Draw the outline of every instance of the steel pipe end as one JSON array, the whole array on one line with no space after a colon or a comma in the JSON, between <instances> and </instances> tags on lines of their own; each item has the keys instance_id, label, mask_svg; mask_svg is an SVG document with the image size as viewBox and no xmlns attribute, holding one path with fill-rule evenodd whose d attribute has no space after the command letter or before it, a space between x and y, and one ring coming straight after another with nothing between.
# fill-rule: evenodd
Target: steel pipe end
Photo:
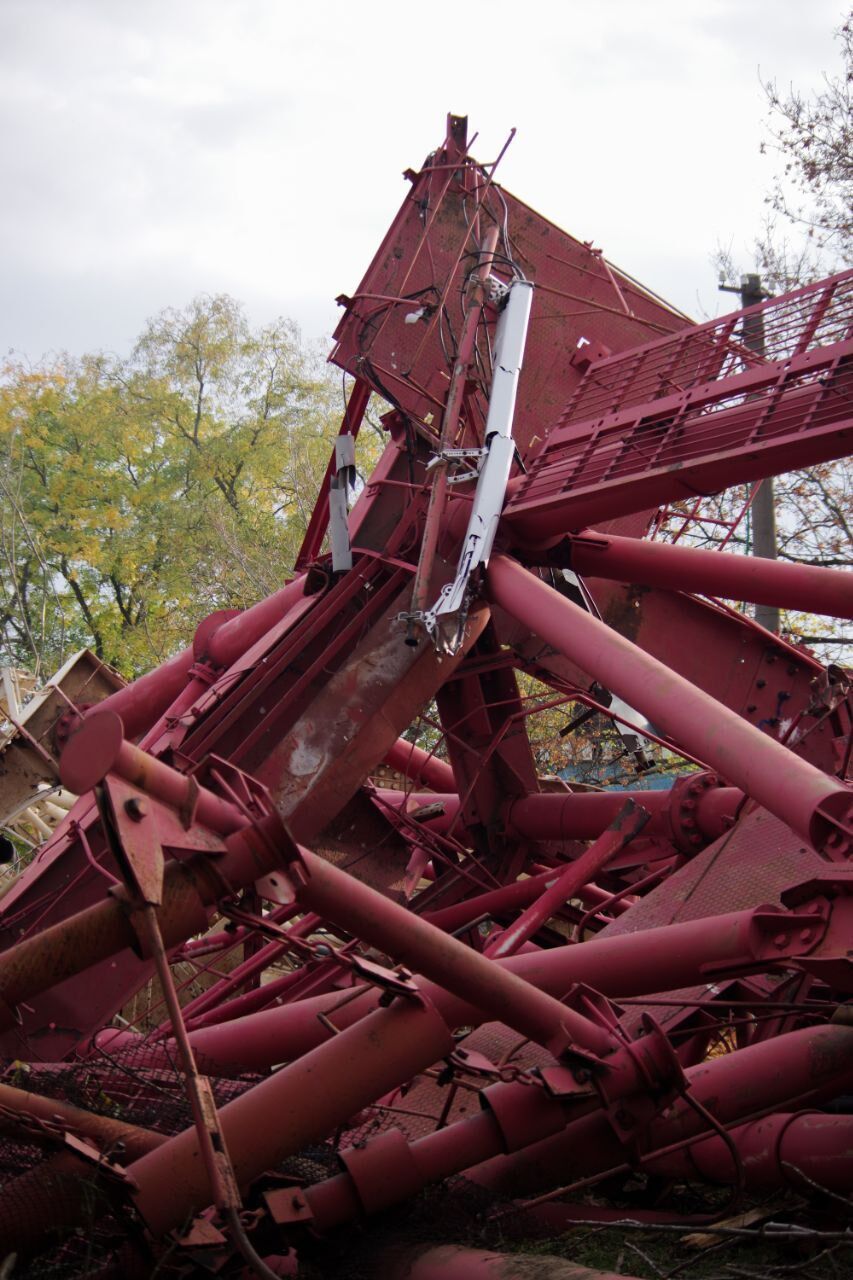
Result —
<instances>
[{"instance_id":1,"label":"steel pipe end","mask_svg":"<svg viewBox=\"0 0 853 1280\"><path fill-rule=\"evenodd\" d=\"M822 801L813 813L809 833L810 840L817 852L828 861L842 862L848 860L853 842L853 791L841 783L836 790Z\"/></svg>"},{"instance_id":2,"label":"steel pipe end","mask_svg":"<svg viewBox=\"0 0 853 1280\"><path fill-rule=\"evenodd\" d=\"M71 736L61 755L59 769L61 781L68 790L78 796L87 792L100 782L112 770L118 759L124 740L124 726L121 717L115 712L104 710L89 715Z\"/></svg>"}]
</instances>

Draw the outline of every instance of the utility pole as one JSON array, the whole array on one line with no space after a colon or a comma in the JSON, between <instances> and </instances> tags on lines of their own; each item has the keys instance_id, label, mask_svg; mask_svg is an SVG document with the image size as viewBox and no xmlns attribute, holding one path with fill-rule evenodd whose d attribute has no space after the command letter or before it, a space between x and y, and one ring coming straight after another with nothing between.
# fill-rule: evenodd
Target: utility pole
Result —
<instances>
[{"instance_id":1,"label":"utility pole","mask_svg":"<svg viewBox=\"0 0 853 1280\"><path fill-rule=\"evenodd\" d=\"M752 523L752 554L769 559L777 559L774 485L772 477L768 477L760 482L751 507ZM760 274L743 274L739 287L720 283L721 291L739 293L743 309L762 303L769 295L763 290ZM763 357L766 351L763 312L745 317L742 323L741 338L747 348ZM768 630L778 634L780 626L780 612L777 607L766 605L755 605L755 621Z\"/></svg>"}]
</instances>

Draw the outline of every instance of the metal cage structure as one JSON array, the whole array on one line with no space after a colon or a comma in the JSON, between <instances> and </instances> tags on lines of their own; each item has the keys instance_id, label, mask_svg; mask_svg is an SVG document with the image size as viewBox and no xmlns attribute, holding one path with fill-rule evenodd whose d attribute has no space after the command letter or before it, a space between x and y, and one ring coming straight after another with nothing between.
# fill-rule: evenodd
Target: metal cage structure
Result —
<instances>
[{"instance_id":1,"label":"metal cage structure","mask_svg":"<svg viewBox=\"0 0 853 1280\"><path fill-rule=\"evenodd\" d=\"M373 261L343 309L330 358L351 381L339 438L290 581L246 612L208 617L188 649L131 685L56 696L29 747L33 788L50 783L78 799L0 901L2 1243L36 1275L347 1274L334 1244L354 1223L380 1241L376 1276L522 1275L510 1258L449 1239L394 1254L394 1222L432 1188L481 1205L519 1231L557 1231L590 1214L583 1190L635 1176L746 1193L784 1188L850 1191L851 1120L837 1100L853 1092L853 919L850 683L844 673L720 603L730 599L853 618L849 575L669 542L659 534L672 505L847 455L853 412L853 272L699 326L515 198L470 153L465 119L450 116L444 140L419 169ZM658 743L676 776L670 789L582 787L540 774L531 741L537 717L568 716L567 734L593 716L611 720L624 741ZM358 432L372 394L385 401L386 449L355 501L350 498ZM678 1221L679 1205L662 1191L643 1221ZM766 338L760 356L742 337L759 318ZM548 1276L577 1275L568 1262L554 1262Z\"/></svg>"}]
</instances>

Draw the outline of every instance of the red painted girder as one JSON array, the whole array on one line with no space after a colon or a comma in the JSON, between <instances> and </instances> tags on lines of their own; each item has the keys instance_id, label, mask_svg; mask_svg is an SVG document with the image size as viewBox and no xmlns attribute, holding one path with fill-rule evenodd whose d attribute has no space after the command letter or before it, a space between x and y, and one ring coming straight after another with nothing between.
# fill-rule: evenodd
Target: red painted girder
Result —
<instances>
[{"instance_id":1,"label":"red painted girder","mask_svg":"<svg viewBox=\"0 0 853 1280\"><path fill-rule=\"evenodd\" d=\"M512 1196L542 1187L566 1184L575 1177L625 1166L627 1154L599 1110L576 1118L545 1091L518 1083L493 1085L481 1094L481 1112L409 1143L399 1130L367 1141L354 1160L341 1153L347 1171L305 1189L304 1194L314 1216L314 1228L324 1232L377 1209L390 1207L434 1181L465 1170L469 1180ZM824 1026L792 1032L771 1042L712 1059L686 1072L691 1095L725 1124L781 1107L826 1100L842 1089L853 1058L853 1029ZM708 1123L681 1097L664 1116L654 1120L643 1134L642 1149L652 1151L695 1137L704 1137ZM382 1201L370 1194L373 1188L382 1188Z\"/></svg>"},{"instance_id":2,"label":"red painted girder","mask_svg":"<svg viewBox=\"0 0 853 1280\"><path fill-rule=\"evenodd\" d=\"M615 854L625 847L645 826L650 816L647 810L630 800L625 800L621 809L610 825L576 861L561 870L554 881L544 889L516 920L497 936L489 940L484 953L493 959L516 953L524 943L533 938L537 931L573 897L587 881L594 880L607 866Z\"/></svg>"},{"instance_id":3,"label":"red painted girder","mask_svg":"<svg viewBox=\"0 0 853 1280\"><path fill-rule=\"evenodd\" d=\"M810 1112L774 1114L729 1131L743 1162L747 1189L758 1191L775 1190L789 1187L806 1192L809 1179L823 1188L847 1193L853 1184L853 1116ZM666 1177L731 1184L732 1179L731 1153L721 1138L715 1136L649 1162L648 1172Z\"/></svg>"},{"instance_id":4,"label":"red painted girder","mask_svg":"<svg viewBox=\"0 0 853 1280\"><path fill-rule=\"evenodd\" d=\"M567 539L546 553L547 564L570 568L580 575L708 595L723 599L764 604L842 618L853 618L853 575L849 572L696 548L599 533L588 529Z\"/></svg>"},{"instance_id":5,"label":"red painted girder","mask_svg":"<svg viewBox=\"0 0 853 1280\"><path fill-rule=\"evenodd\" d=\"M558 997L580 982L614 999L651 995L726 976L761 972L775 964L789 966L795 958L809 954L843 956L850 911L846 901L840 908L832 903L826 932L821 915L812 915L803 938L798 931L803 919L780 910L759 907L631 933L592 939L579 945L538 950L493 961L495 965L547 993ZM226 1024L201 1028L191 1033L194 1049L223 1064L259 1069L300 1057L332 1035L325 1018L341 1031L377 1008L382 994L375 988L362 988L360 993L334 991L242 1017ZM491 1015L473 1003L418 975L417 987L451 1027L482 1025Z\"/></svg>"},{"instance_id":6,"label":"red painted girder","mask_svg":"<svg viewBox=\"0 0 853 1280\"><path fill-rule=\"evenodd\" d=\"M501 525L517 543L540 543L615 517L701 494L711 494L736 484L844 456L849 452L853 394L853 342L851 338L823 348L609 415L583 422L564 422L552 433L527 476L513 482Z\"/></svg>"},{"instance_id":7,"label":"red painted girder","mask_svg":"<svg viewBox=\"0 0 853 1280\"><path fill-rule=\"evenodd\" d=\"M846 1090L853 1061L853 1029L835 1025L792 1031L771 1040L710 1059L685 1071L693 1097L710 1108L717 1121L726 1124L782 1109L793 1110L830 1100ZM517 1196L622 1165L625 1151L606 1130L608 1124L602 1115L591 1115L569 1124L563 1132L500 1160L492 1160L467 1174L471 1181ZM648 1152L706 1132L706 1125L684 1100L679 1100L667 1116L650 1124L644 1145Z\"/></svg>"},{"instance_id":8,"label":"red painted girder","mask_svg":"<svg viewBox=\"0 0 853 1280\"><path fill-rule=\"evenodd\" d=\"M454 1042L444 1022L434 1011L417 1002L397 1001L393 1006L376 1010L371 1016L249 1090L221 1109L219 1119L238 1180L242 1187L310 1143L320 1141L365 1106L405 1082L453 1050ZM192 1127L129 1166L136 1205L155 1236L178 1226L210 1203L210 1191L200 1158L196 1131Z\"/></svg>"},{"instance_id":9,"label":"red painted girder","mask_svg":"<svg viewBox=\"0 0 853 1280\"><path fill-rule=\"evenodd\" d=\"M743 799L743 793L736 788L718 787L711 782L707 787L700 787L688 798L679 786L666 791L600 792L582 793L554 792L506 798L499 817L508 834L523 841L595 840L614 819L627 799L649 811L651 818L645 834L673 840L681 804L689 798L693 803L688 806L692 825L706 842L719 836L730 826ZM423 821L426 829L444 833L462 830L459 815L460 802L457 793L409 793L382 791L382 803L416 813L418 806L441 804L443 812Z\"/></svg>"},{"instance_id":10,"label":"red painted girder","mask_svg":"<svg viewBox=\"0 0 853 1280\"><path fill-rule=\"evenodd\" d=\"M661 664L508 557L495 556L487 569L487 596L559 652L563 653L637 710L695 758L703 759L718 775L744 791L810 841L822 856L844 858L853 836L853 795L847 786L814 767Z\"/></svg>"}]
</instances>

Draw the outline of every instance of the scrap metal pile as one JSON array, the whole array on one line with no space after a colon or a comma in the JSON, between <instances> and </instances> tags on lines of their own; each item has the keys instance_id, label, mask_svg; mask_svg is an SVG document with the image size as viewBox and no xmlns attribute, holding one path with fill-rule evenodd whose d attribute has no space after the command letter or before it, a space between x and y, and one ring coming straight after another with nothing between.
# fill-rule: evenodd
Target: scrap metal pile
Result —
<instances>
[{"instance_id":1,"label":"scrap metal pile","mask_svg":"<svg viewBox=\"0 0 853 1280\"><path fill-rule=\"evenodd\" d=\"M474 1189L517 1232L620 1217L619 1185L642 1174L657 1194L631 1217L671 1223L684 1211L683 1186L844 1191L853 1185L853 1119L836 1100L853 1092L853 1019L843 1017L853 985L853 801L847 784L853 729L845 674L755 624L732 600L853 618L848 575L662 541L663 513L697 510L703 496L847 453L853 400L853 272L769 301L746 314L763 328L763 352L744 340L744 312L697 326L497 185L494 168L471 159L464 119L450 117L445 141L409 179L410 192L338 325L331 360L352 379L340 436L291 581L249 611L206 618L189 650L98 702L83 683L22 733L34 760L78 800L0 903L2 1044L0 1243L31 1275L346 1274L334 1244L378 1218L382 1256L370 1274L427 1278L520 1274L506 1258L462 1250L463 1230L447 1208ZM573 734L587 714L613 718L633 750L641 738L664 747L680 775L671 790L577 789L538 775L530 739L546 715ZM387 447L350 509L361 423L372 392L386 400ZM413 1206L450 1186L430 1242L400 1250L394 1233Z\"/></svg>"}]
</instances>

